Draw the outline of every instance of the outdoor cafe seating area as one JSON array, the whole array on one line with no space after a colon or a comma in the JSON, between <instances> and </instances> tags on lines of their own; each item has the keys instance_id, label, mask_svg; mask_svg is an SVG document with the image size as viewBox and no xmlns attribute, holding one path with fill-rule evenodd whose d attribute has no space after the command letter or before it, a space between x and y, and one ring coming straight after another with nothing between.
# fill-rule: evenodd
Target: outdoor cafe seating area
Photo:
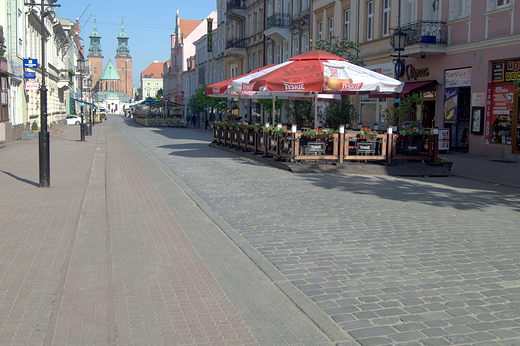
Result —
<instances>
[{"instance_id":1,"label":"outdoor cafe seating area","mask_svg":"<svg viewBox=\"0 0 520 346\"><path fill-rule=\"evenodd\" d=\"M437 163L438 151L438 132L433 129L419 136L395 134L392 128L376 131L370 131L370 135L362 134L363 131L349 130L341 126L339 131L335 131L319 129L297 129L295 125L288 128L281 126L264 126L240 125L236 123L212 124L213 138L214 144L243 150L289 162L314 163L332 163L339 164L348 162L381 163L391 164L403 160L423 160L430 163Z\"/></svg>"}]
</instances>

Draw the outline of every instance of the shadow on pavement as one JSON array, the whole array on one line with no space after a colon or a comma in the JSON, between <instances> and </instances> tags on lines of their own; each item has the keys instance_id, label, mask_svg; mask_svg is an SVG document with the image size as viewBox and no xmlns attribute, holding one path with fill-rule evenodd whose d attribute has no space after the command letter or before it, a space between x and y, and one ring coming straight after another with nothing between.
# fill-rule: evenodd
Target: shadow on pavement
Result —
<instances>
[{"instance_id":1,"label":"shadow on pavement","mask_svg":"<svg viewBox=\"0 0 520 346\"><path fill-rule=\"evenodd\" d=\"M19 177L9 172L7 172L2 170L0 171L7 175L15 179L28 184L31 185L38 187L40 186L38 182L36 182Z\"/></svg>"},{"instance_id":2,"label":"shadow on pavement","mask_svg":"<svg viewBox=\"0 0 520 346\"><path fill-rule=\"evenodd\" d=\"M421 184L417 184L417 179L400 178L390 181L384 177L373 176L367 177L358 175L352 176L335 175L332 184L329 176L313 176L307 177L314 185L326 189L333 189L363 195L371 195L391 201L414 202L433 207L450 207L461 210L483 210L491 206L506 206L515 211L520 212L518 201L520 197L519 193L511 193L507 194L503 191L483 188L479 189L474 187L462 187L452 178L438 178L430 180L420 178Z\"/></svg>"}]
</instances>

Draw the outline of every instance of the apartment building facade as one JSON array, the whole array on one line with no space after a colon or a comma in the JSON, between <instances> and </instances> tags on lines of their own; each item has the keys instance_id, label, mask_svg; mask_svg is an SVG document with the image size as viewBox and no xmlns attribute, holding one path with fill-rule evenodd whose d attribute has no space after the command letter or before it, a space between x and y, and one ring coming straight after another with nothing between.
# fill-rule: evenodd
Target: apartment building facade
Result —
<instances>
[{"instance_id":1,"label":"apartment building facade","mask_svg":"<svg viewBox=\"0 0 520 346\"><path fill-rule=\"evenodd\" d=\"M314 0L312 7L313 39L330 39L334 36L345 37L359 45L361 57L366 61L366 67L396 78L393 47L393 33L399 28L406 34L406 46L401 56L405 61L400 79L406 82L403 95L396 95L398 100L410 92L419 92L425 100L418 108L414 119L427 128L438 127L450 130L449 144L451 150L467 151L471 154L493 157L503 157L513 154L520 154L520 131L519 96L513 84L518 77L519 66L520 11L515 10L515 0L485 0L481 1L461 0L336 0ZM367 97L358 97L360 124L382 121L383 110L394 102L390 99L371 99Z\"/></svg>"}]
</instances>

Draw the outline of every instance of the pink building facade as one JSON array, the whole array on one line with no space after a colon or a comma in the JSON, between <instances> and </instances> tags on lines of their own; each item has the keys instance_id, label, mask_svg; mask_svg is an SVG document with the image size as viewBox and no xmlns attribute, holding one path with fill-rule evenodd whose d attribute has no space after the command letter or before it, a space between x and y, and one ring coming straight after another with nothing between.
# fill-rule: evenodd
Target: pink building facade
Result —
<instances>
[{"instance_id":1,"label":"pink building facade","mask_svg":"<svg viewBox=\"0 0 520 346\"><path fill-rule=\"evenodd\" d=\"M450 128L450 150L467 151L473 155L501 158L520 153L520 96L513 83L520 78L520 10L514 6L514 0L483 0L479 1L466 1L442 1L442 7L438 7L439 20L435 26L427 27L431 18L421 19L419 14L416 23L401 24L401 28L409 35L408 41L419 33L419 40L412 41L405 49L405 73L400 79L407 82L406 90L422 92L426 99L416 117L427 127ZM428 13L425 7L435 5L435 1L418 1L417 6L417 14ZM443 29L446 33L446 43L442 43L438 39Z\"/></svg>"}]
</instances>

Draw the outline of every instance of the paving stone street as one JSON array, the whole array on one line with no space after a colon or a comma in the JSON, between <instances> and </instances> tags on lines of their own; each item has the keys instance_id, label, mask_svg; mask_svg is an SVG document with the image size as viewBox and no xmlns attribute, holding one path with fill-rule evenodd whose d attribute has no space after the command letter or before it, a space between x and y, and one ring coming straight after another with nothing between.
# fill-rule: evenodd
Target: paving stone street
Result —
<instances>
[{"instance_id":1,"label":"paving stone street","mask_svg":"<svg viewBox=\"0 0 520 346\"><path fill-rule=\"evenodd\" d=\"M520 345L520 190L485 183L454 178L397 178L382 176L299 175L269 167L238 156L206 148L211 134L192 131L187 139L182 129L148 129L132 126L124 130L160 161L252 247L282 274L283 284L273 278L283 291L285 284L291 283L328 316L363 345L448 345L453 344Z\"/></svg>"},{"instance_id":2,"label":"paving stone street","mask_svg":"<svg viewBox=\"0 0 520 346\"><path fill-rule=\"evenodd\" d=\"M65 183L51 179L50 189L37 188L37 167L21 157L22 148L36 148L37 140L11 144L0 150L0 184L5 187L0 195L9 205L0 212L0 235L5 242L0 248L0 345L73 345L78 344L137 345L395 345L418 346L455 345L520 345L520 174L505 184L465 177L397 177L378 175L295 173L278 169L236 154L210 147L211 130L143 127L122 116L112 114L107 122L96 126L86 143L79 142L73 125L51 137L52 177L70 177ZM506 172L520 172L518 163L489 163ZM41 230L36 220L41 216L52 225ZM461 164L470 165L472 159L464 157ZM37 160L35 151L27 160Z\"/></svg>"}]
</instances>

